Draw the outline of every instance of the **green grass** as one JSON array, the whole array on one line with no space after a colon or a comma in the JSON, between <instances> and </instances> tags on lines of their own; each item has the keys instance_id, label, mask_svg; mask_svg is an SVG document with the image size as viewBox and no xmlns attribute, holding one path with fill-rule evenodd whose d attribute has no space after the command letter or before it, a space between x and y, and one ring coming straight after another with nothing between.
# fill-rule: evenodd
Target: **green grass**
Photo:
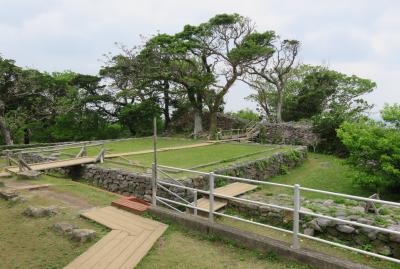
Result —
<instances>
[{"instance_id":1,"label":"green grass","mask_svg":"<svg viewBox=\"0 0 400 269\"><path fill-rule=\"evenodd\" d=\"M239 144L215 144L213 145L201 147L160 152L157 154L159 164L208 172L213 171L218 168L224 167L234 163L266 157L278 152L289 149L289 147L275 147L259 145ZM148 168L150 168L153 161L153 153L144 154L129 156L125 157ZM134 171L143 171L143 169L127 165L120 165L109 162L106 161L103 165L107 167L120 167ZM207 165L204 167L196 167L201 165ZM126 162L126 160L117 160L122 162Z\"/></svg>"},{"instance_id":2,"label":"green grass","mask_svg":"<svg viewBox=\"0 0 400 269\"><path fill-rule=\"evenodd\" d=\"M378 269L398 269L399 267L397 264L381 260L377 258L372 257L359 254L343 249L314 241L311 240L301 239L301 247L317 251L332 256L342 259L348 260L353 262L362 264ZM290 234L263 227L226 218L218 218L218 222L222 224L226 225L250 232L273 238L277 240L286 242L290 245L292 238Z\"/></svg>"},{"instance_id":3,"label":"green grass","mask_svg":"<svg viewBox=\"0 0 400 269\"><path fill-rule=\"evenodd\" d=\"M331 155L318 154L314 153L308 153L308 159L302 165L287 172L287 174L274 177L269 181L273 182L286 184L290 185L299 184L303 187L311 188L360 196L369 196L375 192L373 192L353 183L353 177L354 173L351 167L346 164L344 160ZM283 193L292 194L292 190L287 188L275 187L264 185L261 190L266 194L271 193ZM327 199L336 197L328 197L327 195L310 192L302 191L301 195L303 195L308 198L316 198ZM387 195L383 195L383 198L394 200L400 200L400 196Z\"/></svg>"},{"instance_id":4,"label":"green grass","mask_svg":"<svg viewBox=\"0 0 400 269\"><path fill-rule=\"evenodd\" d=\"M71 194L75 196L79 199L85 199L90 203L99 206L105 206L110 205L112 201L118 199L119 196L110 192L102 191L101 190L86 184L82 183L75 182L68 178L61 177L57 177L46 175L42 175L40 179L35 181L35 183L40 184L52 184L51 189L52 189L58 192Z\"/></svg>"},{"instance_id":5,"label":"green grass","mask_svg":"<svg viewBox=\"0 0 400 269\"><path fill-rule=\"evenodd\" d=\"M188 231L176 225L170 225L167 231L163 236L136 268L141 269L163 268L167 269L172 268L182 269L191 268L195 269L200 268L210 268L223 269L227 268L238 269L257 268L280 269L285 269L289 268L296 269L306 269L311 267L290 261L278 256L272 252L268 254L262 254L235 246L231 243L224 241L214 237L205 236L193 231Z\"/></svg>"},{"instance_id":6,"label":"green grass","mask_svg":"<svg viewBox=\"0 0 400 269\"><path fill-rule=\"evenodd\" d=\"M145 150L149 150L153 148L153 138L136 138L138 139L133 139L122 141L108 142L104 144L104 148L106 149L106 153L117 153L138 151ZM201 143L205 141L199 140L179 138L169 138L159 137L157 143L158 148L180 146ZM87 154L90 156L94 156L98 154L100 150L100 146L96 146L92 147L87 147ZM76 148L77 149L68 149L61 151L70 154L75 154L79 153L80 149Z\"/></svg>"},{"instance_id":7,"label":"green grass","mask_svg":"<svg viewBox=\"0 0 400 269\"><path fill-rule=\"evenodd\" d=\"M13 203L0 200L0 268L5 268L9 269L18 268L62 268L77 257L108 232L106 229L101 226L78 217L77 213L63 207L60 213L53 217L37 218L30 218L23 215L23 211L30 205L39 205L43 206L59 204L56 201L36 196L29 199L28 203ZM52 225L59 222L68 222L76 225L81 228L93 229L97 231L97 235L96 240L82 244L71 241L66 236L58 235L51 230Z\"/></svg>"}]
</instances>

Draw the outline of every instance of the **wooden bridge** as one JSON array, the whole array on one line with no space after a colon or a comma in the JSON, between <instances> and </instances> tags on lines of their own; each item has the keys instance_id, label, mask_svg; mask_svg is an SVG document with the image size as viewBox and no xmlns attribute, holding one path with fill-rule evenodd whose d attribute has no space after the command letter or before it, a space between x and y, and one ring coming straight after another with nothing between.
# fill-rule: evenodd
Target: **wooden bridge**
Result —
<instances>
[{"instance_id":1,"label":"wooden bridge","mask_svg":"<svg viewBox=\"0 0 400 269\"><path fill-rule=\"evenodd\" d=\"M80 157L78 158L70 159L47 162L32 164L28 165L30 169L28 170L40 171L50 169L60 168L67 167L84 164L93 163L97 162L96 157ZM16 166L11 166L13 167L6 167L5 169L10 172L12 173L16 173L20 172L20 168Z\"/></svg>"}]
</instances>

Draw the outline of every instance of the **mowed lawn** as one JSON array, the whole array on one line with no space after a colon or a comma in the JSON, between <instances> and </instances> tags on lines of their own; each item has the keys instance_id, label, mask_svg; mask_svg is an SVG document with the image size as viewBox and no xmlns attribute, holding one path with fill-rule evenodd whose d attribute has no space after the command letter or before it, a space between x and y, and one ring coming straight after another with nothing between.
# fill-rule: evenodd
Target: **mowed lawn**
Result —
<instances>
[{"instance_id":1,"label":"mowed lawn","mask_svg":"<svg viewBox=\"0 0 400 269\"><path fill-rule=\"evenodd\" d=\"M91 246L95 241L79 244L71 241L66 237L54 233L51 229L52 225L59 222L67 222L75 224L81 228L95 229L98 233L97 241L109 231L103 227L79 217L79 210L62 203L56 197L68 195L73 197L77 200L85 201L95 206L101 206L108 205L116 196L89 186L74 182L69 179L46 176L34 182L25 181L30 184L39 184L48 183L53 184L50 188L56 192L52 198L37 196L32 192L23 193L29 197L27 201L16 203L0 200L0 269L29 268L35 269L44 268L62 268ZM289 261L283 257L279 257L274 253L262 254L235 246L229 243L221 241L217 238L203 235L197 232L189 231L178 225L171 224L166 232L143 259L137 268L222 268L255 268L282 269L286 268L299 269L311 268L305 265ZM61 205L61 211L57 216L33 219L24 216L23 212L30 205ZM16 179L3 179L7 183Z\"/></svg>"},{"instance_id":2,"label":"mowed lawn","mask_svg":"<svg viewBox=\"0 0 400 269\"><path fill-rule=\"evenodd\" d=\"M17 203L7 202L0 199L0 268L4 269L23 268L37 269L46 268L62 268L77 257L108 232L105 228L101 226L78 217L77 213L63 207L60 213L53 217L37 218L31 218L23 215L23 211L30 205L37 205L44 206L57 204L56 202L40 197L34 197L25 203ZM52 225L60 222L66 222L77 225L79 228L92 229L96 230L97 234L96 240L82 244L69 240L66 236L58 235L51 229Z\"/></svg>"},{"instance_id":3,"label":"mowed lawn","mask_svg":"<svg viewBox=\"0 0 400 269\"><path fill-rule=\"evenodd\" d=\"M153 139L150 137L143 138L137 138L126 140L120 141L116 141L108 142L104 143L104 147L106 151L106 154L110 154L119 153L139 151L145 150L149 150L153 149ZM160 137L157 141L157 148L182 146L201 143L206 142L203 140L199 140L180 138L174 138ZM90 156L94 156L98 154L100 150L101 146L88 146L87 149L87 154ZM80 149L75 147L74 149L70 149L62 150L62 152L71 154L75 154L79 153Z\"/></svg>"},{"instance_id":4,"label":"mowed lawn","mask_svg":"<svg viewBox=\"0 0 400 269\"><path fill-rule=\"evenodd\" d=\"M250 160L253 160L266 157L278 152L291 149L291 146L277 146L257 145L233 143L222 143L220 144L215 144L199 147L166 151L157 153L157 160L158 164L163 165L189 169L209 172L221 167L227 166L234 163ZM128 170L137 171L138 167L128 165L120 165L113 162L114 161L123 163L127 163L127 159L137 164L143 165L147 169L151 167L154 159L153 153L148 153L139 155L125 156L124 159L118 158L114 158L110 160L106 160L103 165L107 167L120 167Z\"/></svg>"},{"instance_id":5,"label":"mowed lawn","mask_svg":"<svg viewBox=\"0 0 400 269\"><path fill-rule=\"evenodd\" d=\"M350 166L346 164L345 160L331 155L312 153L308 153L308 159L300 166L288 171L287 174L274 177L270 180L272 182L281 183L290 185L299 184L303 187L311 188L359 196L367 197L375 193L375 191L364 188L354 183L354 170ZM268 195L272 194L283 193L293 194L292 190L287 188L275 187L264 185L261 191ZM324 194L320 194L306 191L302 191L301 195L310 198L332 199L336 197L329 197ZM382 194L380 198L397 201L400 201L400 195L392 194Z\"/></svg>"}]
</instances>

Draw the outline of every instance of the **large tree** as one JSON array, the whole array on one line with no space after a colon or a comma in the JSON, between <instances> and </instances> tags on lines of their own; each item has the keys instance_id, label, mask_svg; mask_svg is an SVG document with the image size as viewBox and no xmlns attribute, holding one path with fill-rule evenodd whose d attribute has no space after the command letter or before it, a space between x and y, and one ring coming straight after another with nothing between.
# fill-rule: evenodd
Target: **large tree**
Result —
<instances>
[{"instance_id":1,"label":"large tree","mask_svg":"<svg viewBox=\"0 0 400 269\"><path fill-rule=\"evenodd\" d=\"M204 100L208 108L210 115L210 133L213 134L217 126L217 113L223 104L225 96L237 80L244 75L248 68L257 64L260 60L269 58L273 51L272 46L272 42L275 36L274 32L270 31L259 33L255 31L254 23L248 18L235 14L220 14L212 18L207 22L196 26L186 25L183 31L177 35L185 42L190 42L195 45L189 51L198 58L203 70L213 75L215 79L204 91Z\"/></svg>"},{"instance_id":2,"label":"large tree","mask_svg":"<svg viewBox=\"0 0 400 269\"><path fill-rule=\"evenodd\" d=\"M276 98L275 102L276 112L276 120L281 123L282 119L282 112L285 90L292 71L298 62L296 62L299 50L300 42L296 40L283 40L278 37L274 39L273 48L274 53L266 55L255 64L248 65L248 76L244 81L264 95L266 89L270 90L272 87L276 92Z\"/></svg>"}]
</instances>

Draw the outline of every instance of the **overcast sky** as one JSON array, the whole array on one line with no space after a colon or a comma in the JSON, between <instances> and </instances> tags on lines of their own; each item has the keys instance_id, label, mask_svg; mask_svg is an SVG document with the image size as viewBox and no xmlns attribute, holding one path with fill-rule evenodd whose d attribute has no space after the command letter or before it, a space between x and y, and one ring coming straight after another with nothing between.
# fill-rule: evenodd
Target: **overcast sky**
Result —
<instances>
[{"instance_id":1,"label":"overcast sky","mask_svg":"<svg viewBox=\"0 0 400 269\"><path fill-rule=\"evenodd\" d=\"M102 63L104 53L117 51L114 42L120 42L128 46L141 44L141 35L148 36L158 32L174 33L181 30L184 24L198 24L219 13L238 13L254 20L259 31L274 30L284 38L296 39L302 42L300 59L303 63L327 65L336 70L374 80L379 85L374 93L367 96L368 100L376 105L374 111L378 111L385 103L400 102L400 92L398 85L400 74L400 1L370 0L326 0L322 1L290 0L225 0L145 0L139 1L129 0L0 0L0 52L3 57L15 59L19 65L50 72L67 70L96 75ZM246 107L255 108L253 104L243 99L252 92L246 85L236 84L226 98L226 110L231 111L238 110Z\"/></svg>"}]
</instances>

